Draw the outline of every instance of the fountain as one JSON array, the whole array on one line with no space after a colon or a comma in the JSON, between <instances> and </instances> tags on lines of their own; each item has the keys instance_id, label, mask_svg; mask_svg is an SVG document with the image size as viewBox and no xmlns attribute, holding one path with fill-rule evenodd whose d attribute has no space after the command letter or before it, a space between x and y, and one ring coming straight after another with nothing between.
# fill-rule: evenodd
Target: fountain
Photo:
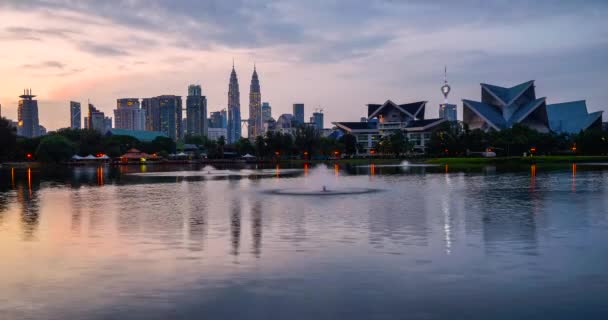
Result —
<instances>
[{"instance_id":1,"label":"fountain","mask_svg":"<svg viewBox=\"0 0 608 320\"><path fill-rule=\"evenodd\" d=\"M309 171L309 174L304 178L303 187L293 187L269 190L264 191L264 193L278 195L305 196L325 196L348 195L352 195L372 193L381 191L381 189L345 186L343 181L338 181L338 179L335 175L334 170L329 169L326 165L319 165Z\"/></svg>"}]
</instances>

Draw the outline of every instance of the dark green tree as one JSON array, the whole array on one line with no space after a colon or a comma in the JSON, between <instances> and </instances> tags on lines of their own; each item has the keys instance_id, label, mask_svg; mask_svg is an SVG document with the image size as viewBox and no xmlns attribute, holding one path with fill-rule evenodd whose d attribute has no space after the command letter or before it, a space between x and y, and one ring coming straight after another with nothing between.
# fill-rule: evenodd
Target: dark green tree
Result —
<instances>
[{"instance_id":1,"label":"dark green tree","mask_svg":"<svg viewBox=\"0 0 608 320\"><path fill-rule=\"evenodd\" d=\"M56 134L52 134L43 137L37 149L36 154L37 159L44 162L51 162L58 163L66 161L70 159L74 155L75 149L73 144L68 139L61 135Z\"/></svg>"},{"instance_id":2,"label":"dark green tree","mask_svg":"<svg viewBox=\"0 0 608 320\"><path fill-rule=\"evenodd\" d=\"M351 134L347 133L340 137L339 142L343 144L344 146L344 152L349 155L351 155L356 154L358 150L357 145L357 140L355 136Z\"/></svg>"},{"instance_id":3,"label":"dark green tree","mask_svg":"<svg viewBox=\"0 0 608 320\"><path fill-rule=\"evenodd\" d=\"M10 157L13 156L17 145L17 141L16 130L6 118L0 118L0 160L6 160Z\"/></svg>"}]
</instances>

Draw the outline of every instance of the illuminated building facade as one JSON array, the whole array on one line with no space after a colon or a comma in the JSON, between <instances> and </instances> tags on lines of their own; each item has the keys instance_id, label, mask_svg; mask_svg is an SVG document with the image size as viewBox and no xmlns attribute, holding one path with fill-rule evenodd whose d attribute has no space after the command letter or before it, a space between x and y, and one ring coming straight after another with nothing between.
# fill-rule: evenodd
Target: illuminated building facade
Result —
<instances>
[{"instance_id":1,"label":"illuminated building facade","mask_svg":"<svg viewBox=\"0 0 608 320\"><path fill-rule=\"evenodd\" d=\"M240 96L238 80L236 72L233 63L233 66L230 77L228 95L228 106L227 135L228 143L233 143L237 141L241 138L241 123L240 100Z\"/></svg>"},{"instance_id":2,"label":"illuminated building facade","mask_svg":"<svg viewBox=\"0 0 608 320\"><path fill-rule=\"evenodd\" d=\"M146 121L145 110L140 107L140 103L138 98L124 98L122 99L117 99L117 109L114 110L114 126L115 128L131 130L146 130Z\"/></svg>"},{"instance_id":3,"label":"illuminated building facade","mask_svg":"<svg viewBox=\"0 0 608 320\"><path fill-rule=\"evenodd\" d=\"M263 133L262 124L262 116L261 93L259 80L255 65L253 72L250 86L249 103L249 114L248 137L252 139Z\"/></svg>"},{"instance_id":4,"label":"illuminated building facade","mask_svg":"<svg viewBox=\"0 0 608 320\"><path fill-rule=\"evenodd\" d=\"M17 134L21 136L31 138L40 136L40 130L38 112L38 105L37 100L33 99L37 96L31 94L31 89L26 89L20 97L21 98L18 103L18 113L17 130Z\"/></svg>"}]
</instances>

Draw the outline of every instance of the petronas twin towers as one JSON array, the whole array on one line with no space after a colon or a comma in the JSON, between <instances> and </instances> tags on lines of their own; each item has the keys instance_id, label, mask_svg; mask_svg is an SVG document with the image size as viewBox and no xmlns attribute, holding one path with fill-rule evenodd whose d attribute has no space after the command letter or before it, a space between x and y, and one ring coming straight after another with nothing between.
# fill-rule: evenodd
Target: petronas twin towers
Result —
<instances>
[{"instance_id":1,"label":"petronas twin towers","mask_svg":"<svg viewBox=\"0 0 608 320\"><path fill-rule=\"evenodd\" d=\"M240 101L240 95L237 75L233 63L233 67L231 72L228 93L228 119L227 123L228 139L227 143L234 143L241 138L241 124ZM261 105L261 96L260 85L255 65L254 66L250 88L249 103L248 136L250 139L263 134L263 129Z\"/></svg>"}]
</instances>

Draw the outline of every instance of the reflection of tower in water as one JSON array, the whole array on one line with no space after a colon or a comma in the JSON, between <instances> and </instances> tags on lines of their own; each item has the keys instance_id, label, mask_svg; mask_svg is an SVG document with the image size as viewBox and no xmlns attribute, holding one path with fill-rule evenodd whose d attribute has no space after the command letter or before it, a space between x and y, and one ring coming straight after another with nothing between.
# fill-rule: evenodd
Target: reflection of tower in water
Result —
<instances>
[{"instance_id":1,"label":"reflection of tower in water","mask_svg":"<svg viewBox=\"0 0 608 320\"><path fill-rule=\"evenodd\" d=\"M253 254L259 258L261 253L262 233L262 207L260 201L256 201L252 207L252 226L253 248Z\"/></svg>"},{"instance_id":2,"label":"reflection of tower in water","mask_svg":"<svg viewBox=\"0 0 608 320\"><path fill-rule=\"evenodd\" d=\"M231 210L231 238L232 250L231 254L237 256L238 256L239 252L241 232L241 211L240 202L238 199L234 199Z\"/></svg>"},{"instance_id":3,"label":"reflection of tower in water","mask_svg":"<svg viewBox=\"0 0 608 320\"><path fill-rule=\"evenodd\" d=\"M25 184L17 178L16 190L17 200L21 205L22 212L21 213L21 218L24 240L32 240L35 236L36 231L39 223L39 206L36 192L39 188L39 181L34 178L31 168L27 169Z\"/></svg>"},{"instance_id":4,"label":"reflection of tower in water","mask_svg":"<svg viewBox=\"0 0 608 320\"><path fill-rule=\"evenodd\" d=\"M451 254L452 242L452 233L450 205L450 190L445 191L447 192L443 192L441 206L443 214L443 228L444 234L445 250L447 254ZM449 190L451 183L449 174L447 172L447 166L446 164L445 185Z\"/></svg>"}]
</instances>

